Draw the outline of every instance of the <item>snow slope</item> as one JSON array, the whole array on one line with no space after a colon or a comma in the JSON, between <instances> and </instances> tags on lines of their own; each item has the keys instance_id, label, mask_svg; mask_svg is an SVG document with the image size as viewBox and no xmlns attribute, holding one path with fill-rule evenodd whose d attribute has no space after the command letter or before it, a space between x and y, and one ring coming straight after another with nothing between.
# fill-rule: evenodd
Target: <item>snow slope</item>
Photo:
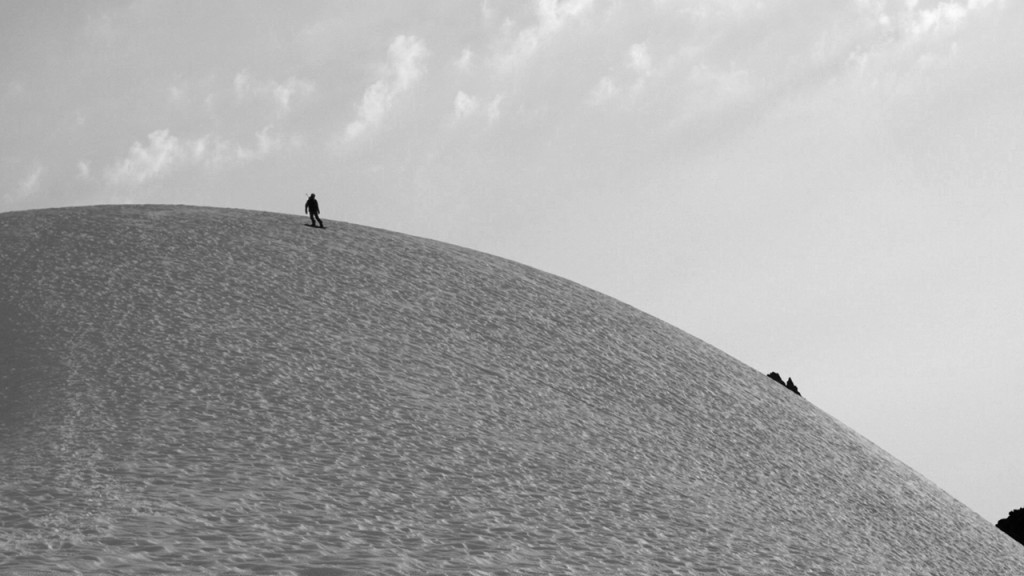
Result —
<instances>
[{"instance_id":1,"label":"snow slope","mask_svg":"<svg viewBox=\"0 0 1024 576\"><path fill-rule=\"evenodd\" d=\"M306 227L302 216L188 207L113 206L0 213L0 573L164 574L438 574L951 575L1024 575L1024 549L915 472L796 395L696 338L606 296L519 264L441 243L333 221L324 231Z\"/></svg>"}]
</instances>

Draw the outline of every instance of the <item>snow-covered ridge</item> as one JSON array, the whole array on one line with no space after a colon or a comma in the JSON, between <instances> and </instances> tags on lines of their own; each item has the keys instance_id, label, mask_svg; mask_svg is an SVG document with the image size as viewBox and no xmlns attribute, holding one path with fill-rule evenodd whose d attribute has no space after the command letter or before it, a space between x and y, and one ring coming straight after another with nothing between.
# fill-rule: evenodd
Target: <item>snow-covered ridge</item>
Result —
<instances>
[{"instance_id":1,"label":"snow-covered ridge","mask_svg":"<svg viewBox=\"0 0 1024 576\"><path fill-rule=\"evenodd\" d=\"M220 209L160 206L103 206L0 214L0 574L19 573L497 574L944 575L1024 575L1024 549L928 481L801 398L698 339L604 295L516 263L445 244L338 222L313 230L298 216Z\"/></svg>"}]
</instances>

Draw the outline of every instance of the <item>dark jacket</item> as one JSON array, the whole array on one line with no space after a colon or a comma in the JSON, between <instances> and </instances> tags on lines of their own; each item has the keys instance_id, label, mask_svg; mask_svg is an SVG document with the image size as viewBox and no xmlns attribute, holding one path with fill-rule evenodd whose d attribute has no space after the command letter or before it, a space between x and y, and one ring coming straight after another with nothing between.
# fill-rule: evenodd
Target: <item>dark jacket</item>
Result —
<instances>
[{"instance_id":1,"label":"dark jacket","mask_svg":"<svg viewBox=\"0 0 1024 576\"><path fill-rule=\"evenodd\" d=\"M318 203L316 199L311 196L307 201L305 205L305 212L312 214L319 214L319 210Z\"/></svg>"}]
</instances>

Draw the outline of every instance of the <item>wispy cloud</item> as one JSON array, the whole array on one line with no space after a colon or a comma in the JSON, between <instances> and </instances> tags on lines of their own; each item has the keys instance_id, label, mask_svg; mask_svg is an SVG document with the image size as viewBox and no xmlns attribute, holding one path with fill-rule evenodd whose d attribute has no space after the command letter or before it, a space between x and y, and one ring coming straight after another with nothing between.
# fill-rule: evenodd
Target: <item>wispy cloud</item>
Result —
<instances>
[{"instance_id":1,"label":"wispy cloud","mask_svg":"<svg viewBox=\"0 0 1024 576\"><path fill-rule=\"evenodd\" d=\"M1001 8L1006 0L949 0L923 3L918 0L906 0L900 3L887 2L883 0L857 0L857 9L868 18L869 26L866 32L875 34L877 38L888 41L895 40L897 45L911 45L930 39L940 38L957 30L965 23L972 13L979 12L989 8Z\"/></svg>"},{"instance_id":2,"label":"wispy cloud","mask_svg":"<svg viewBox=\"0 0 1024 576\"><path fill-rule=\"evenodd\" d=\"M954 30L961 25L970 12L986 8L992 5L1001 5L1003 0L981 0L949 1L941 2L929 8L919 7L919 0L907 0L908 15L903 22L903 28L910 38L916 39L931 33L940 33Z\"/></svg>"},{"instance_id":3,"label":"wispy cloud","mask_svg":"<svg viewBox=\"0 0 1024 576\"><path fill-rule=\"evenodd\" d=\"M502 112L501 108L504 96L499 94L487 100L479 96L469 94L460 90L456 95L453 104L453 113L455 121L467 120L476 117L482 117L486 120L488 124L492 124L500 119Z\"/></svg>"},{"instance_id":4,"label":"wispy cloud","mask_svg":"<svg viewBox=\"0 0 1024 576\"><path fill-rule=\"evenodd\" d=\"M187 103L189 98L189 87L183 81L177 81L169 86L167 90L167 100L169 104L176 106L181 106Z\"/></svg>"},{"instance_id":5,"label":"wispy cloud","mask_svg":"<svg viewBox=\"0 0 1024 576\"><path fill-rule=\"evenodd\" d=\"M274 103L278 117L285 117L292 111L293 100L297 97L307 97L315 93L315 84L308 80L291 77L282 83L272 80L256 80L246 70L236 74L233 83L236 96L239 99L258 98L268 100Z\"/></svg>"},{"instance_id":6,"label":"wispy cloud","mask_svg":"<svg viewBox=\"0 0 1024 576\"><path fill-rule=\"evenodd\" d=\"M201 158L205 151L205 139L183 142L165 129L152 132L148 135L148 144L145 145L137 141L131 147L127 157L106 170L105 176L108 182L114 184L141 184L166 173L189 161Z\"/></svg>"},{"instance_id":7,"label":"wispy cloud","mask_svg":"<svg viewBox=\"0 0 1024 576\"><path fill-rule=\"evenodd\" d=\"M82 160L77 163L76 167L78 179L87 180L91 178L91 163L85 160Z\"/></svg>"},{"instance_id":8,"label":"wispy cloud","mask_svg":"<svg viewBox=\"0 0 1024 576\"><path fill-rule=\"evenodd\" d=\"M671 120L665 125L681 127L694 120L715 116L731 122L722 113L737 106L750 110L767 110L798 93L807 93L854 73L858 86L883 88L892 84L889 78L905 78L901 85L907 87L905 71L955 57L958 38L973 17L1003 6L1006 0L856 0L838 11L810 1L791 3L765 3L754 0L716 1L655 0L650 4L616 5L606 18L594 19L622 44L621 51L591 80L584 96L591 105L621 105L627 112L641 106ZM785 34L761 33L770 30L787 30ZM617 54L606 47L604 53Z\"/></svg>"},{"instance_id":9,"label":"wispy cloud","mask_svg":"<svg viewBox=\"0 0 1024 576\"><path fill-rule=\"evenodd\" d=\"M357 113L357 118L348 124L345 130L345 139L352 141L383 122L399 96L410 89L424 72L423 62L428 52L422 41L415 37L402 35L395 38L390 45L388 51L388 61L379 74L377 79L365 92Z\"/></svg>"},{"instance_id":10,"label":"wispy cloud","mask_svg":"<svg viewBox=\"0 0 1024 576\"><path fill-rule=\"evenodd\" d=\"M41 163L36 163L28 174L19 182L15 192L15 199L20 200L24 199L37 193L40 188L41 179L44 173L44 168Z\"/></svg>"},{"instance_id":11,"label":"wispy cloud","mask_svg":"<svg viewBox=\"0 0 1024 576\"><path fill-rule=\"evenodd\" d=\"M0 196L0 201L4 204L12 204L18 202L24 201L34 196L40 191L42 182L46 171L42 163L38 161L34 162L28 168L26 173L24 170L24 165L17 161L13 163L19 165L21 175L9 182L7 191Z\"/></svg>"},{"instance_id":12,"label":"wispy cloud","mask_svg":"<svg viewBox=\"0 0 1024 576\"><path fill-rule=\"evenodd\" d=\"M883 0L857 0L856 7L862 19L862 26L852 29L845 44L833 42L833 47L845 48L845 53L833 54L844 60L847 69L862 74L873 72L889 77L896 71L928 68L956 57L959 36L972 18L1002 8L1005 0L951 0L936 2L923 2L912 0L896 3Z\"/></svg>"},{"instance_id":13,"label":"wispy cloud","mask_svg":"<svg viewBox=\"0 0 1024 576\"><path fill-rule=\"evenodd\" d=\"M454 101L455 115L457 119L465 118L473 115L479 110L479 99L469 95L462 91L459 91L456 96Z\"/></svg>"},{"instance_id":14,"label":"wispy cloud","mask_svg":"<svg viewBox=\"0 0 1024 576\"><path fill-rule=\"evenodd\" d=\"M267 156L273 153L281 151L290 146L296 147L300 144L296 141L287 141L279 135L272 134L270 126L266 126L255 135L256 141L254 146L250 148L239 146L235 146L233 157L223 151L218 155L219 163L236 160L241 162L245 162L262 158Z\"/></svg>"},{"instance_id":15,"label":"wispy cloud","mask_svg":"<svg viewBox=\"0 0 1024 576\"><path fill-rule=\"evenodd\" d=\"M590 102L597 105L602 104L611 100L618 96L622 90L611 76L603 76L598 82L596 86L591 91L590 98Z\"/></svg>"},{"instance_id":16,"label":"wispy cloud","mask_svg":"<svg viewBox=\"0 0 1024 576\"><path fill-rule=\"evenodd\" d=\"M635 43L628 49L627 60L628 78L617 82L610 74L602 77L591 91L589 100L593 104L602 104L624 94L635 97L643 90L648 79L655 74L655 69L650 51L646 43ZM619 82L625 82L629 84L628 88L623 88Z\"/></svg>"},{"instance_id":17,"label":"wispy cloud","mask_svg":"<svg viewBox=\"0 0 1024 576\"><path fill-rule=\"evenodd\" d=\"M289 140L272 133L270 126L266 126L254 135L254 144L248 147L208 134L196 139L181 139L171 134L168 129L153 131L148 136L148 143L134 142L125 158L108 167L104 174L107 183L115 185L141 185L187 167L221 168L253 161L283 150L300 146L301 142L293 139ZM79 173L81 177L89 177L89 164L79 162Z\"/></svg>"},{"instance_id":18,"label":"wispy cloud","mask_svg":"<svg viewBox=\"0 0 1024 576\"><path fill-rule=\"evenodd\" d=\"M496 63L500 69L516 69L526 64L534 55L542 44L557 33L571 20L579 17L591 7L593 0L537 0L536 9L537 23L520 31L506 48L498 53L496 57Z\"/></svg>"},{"instance_id":19,"label":"wispy cloud","mask_svg":"<svg viewBox=\"0 0 1024 576\"><path fill-rule=\"evenodd\" d=\"M505 96L499 95L493 98L488 105L486 111L487 117L490 122L496 122L501 117L502 111L501 107Z\"/></svg>"},{"instance_id":20,"label":"wispy cloud","mask_svg":"<svg viewBox=\"0 0 1024 576\"><path fill-rule=\"evenodd\" d=\"M648 78L652 74L653 69L650 52L646 44L640 43L631 45L629 53L630 57L630 66L637 74L640 79Z\"/></svg>"},{"instance_id":21,"label":"wispy cloud","mask_svg":"<svg viewBox=\"0 0 1024 576\"><path fill-rule=\"evenodd\" d=\"M454 62L457 69L465 71L470 69L475 59L474 53L470 48L465 48L460 55L460 57Z\"/></svg>"},{"instance_id":22,"label":"wispy cloud","mask_svg":"<svg viewBox=\"0 0 1024 576\"><path fill-rule=\"evenodd\" d=\"M296 96L308 96L314 92L314 84L308 81L296 79L295 77L291 77L284 84L274 84L272 92L274 97L277 102L279 109L285 113L290 112L292 99Z\"/></svg>"}]
</instances>

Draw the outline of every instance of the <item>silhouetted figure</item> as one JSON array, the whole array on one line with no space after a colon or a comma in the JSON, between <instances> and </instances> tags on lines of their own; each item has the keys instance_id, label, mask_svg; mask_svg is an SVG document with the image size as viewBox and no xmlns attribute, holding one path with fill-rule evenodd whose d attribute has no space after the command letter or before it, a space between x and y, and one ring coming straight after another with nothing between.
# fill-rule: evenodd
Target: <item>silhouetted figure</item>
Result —
<instances>
[{"instance_id":1,"label":"silhouetted figure","mask_svg":"<svg viewBox=\"0 0 1024 576\"><path fill-rule=\"evenodd\" d=\"M309 214L311 221L310 225L315 227L318 225L323 229L323 224L319 216L319 208L317 200L315 198L315 194L311 194L308 198L305 207L305 212Z\"/></svg>"},{"instance_id":2,"label":"silhouetted figure","mask_svg":"<svg viewBox=\"0 0 1024 576\"><path fill-rule=\"evenodd\" d=\"M1008 517L1000 520L996 523L996 527L998 528L1020 543L1024 544L1024 508L1014 510L1009 513Z\"/></svg>"}]
</instances>

